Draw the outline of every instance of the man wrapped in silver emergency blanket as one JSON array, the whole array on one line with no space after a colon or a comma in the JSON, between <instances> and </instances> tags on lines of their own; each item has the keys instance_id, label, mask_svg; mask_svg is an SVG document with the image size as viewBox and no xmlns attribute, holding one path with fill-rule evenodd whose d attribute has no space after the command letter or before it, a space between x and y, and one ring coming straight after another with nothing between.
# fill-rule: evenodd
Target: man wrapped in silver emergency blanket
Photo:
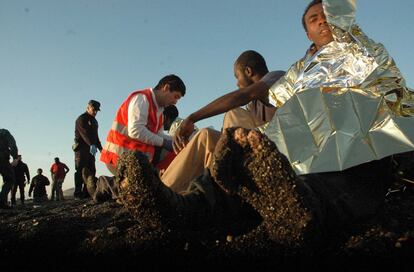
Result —
<instances>
[{"instance_id":1,"label":"man wrapped in silver emergency blanket","mask_svg":"<svg viewBox=\"0 0 414 272\"><path fill-rule=\"evenodd\" d=\"M276 143L278 148L289 160L298 175L321 172L340 171L367 162L388 156L414 150L414 116L413 91L407 88L403 77L383 45L370 40L355 23L356 0L323 0L322 5L334 40L318 49L313 44L304 57L295 63L281 79L273 85L269 91L269 102L278 107L277 113L264 132Z\"/></svg>"}]
</instances>

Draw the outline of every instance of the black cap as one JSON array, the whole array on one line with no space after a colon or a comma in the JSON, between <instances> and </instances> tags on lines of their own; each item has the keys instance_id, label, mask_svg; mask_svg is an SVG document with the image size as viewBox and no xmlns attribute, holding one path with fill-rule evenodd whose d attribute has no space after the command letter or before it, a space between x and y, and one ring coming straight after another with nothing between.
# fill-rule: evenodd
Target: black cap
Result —
<instances>
[{"instance_id":1,"label":"black cap","mask_svg":"<svg viewBox=\"0 0 414 272\"><path fill-rule=\"evenodd\" d=\"M95 110L100 111L100 104L99 102L94 100L90 100L88 103L88 105L92 106Z\"/></svg>"}]
</instances>

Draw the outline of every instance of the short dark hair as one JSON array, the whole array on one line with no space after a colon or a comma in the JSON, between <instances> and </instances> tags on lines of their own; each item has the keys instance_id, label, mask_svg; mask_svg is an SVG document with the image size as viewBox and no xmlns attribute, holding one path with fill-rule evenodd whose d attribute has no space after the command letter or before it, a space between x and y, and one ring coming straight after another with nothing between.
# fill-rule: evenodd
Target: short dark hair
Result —
<instances>
[{"instance_id":1,"label":"short dark hair","mask_svg":"<svg viewBox=\"0 0 414 272\"><path fill-rule=\"evenodd\" d=\"M171 92L172 91L178 91L180 92L182 96L184 96L186 92L186 87L183 81L177 76L173 74L171 74L162 78L154 88L156 90L157 90L161 89L164 85L169 84Z\"/></svg>"},{"instance_id":2,"label":"short dark hair","mask_svg":"<svg viewBox=\"0 0 414 272\"><path fill-rule=\"evenodd\" d=\"M265 60L263 56L257 52L253 50L248 50L246 51L245 51L237 58L236 63L237 66L243 68L248 66L249 67L255 72L257 73L264 74L268 73L268 69Z\"/></svg>"},{"instance_id":3,"label":"short dark hair","mask_svg":"<svg viewBox=\"0 0 414 272\"><path fill-rule=\"evenodd\" d=\"M55 162L59 162L59 159L60 158L56 157L54 158Z\"/></svg>"},{"instance_id":4,"label":"short dark hair","mask_svg":"<svg viewBox=\"0 0 414 272\"><path fill-rule=\"evenodd\" d=\"M312 6L322 3L322 0L312 0L308 5L305 10L302 17L302 24L305 30L306 33L307 31L307 29L305 20L305 16L306 14Z\"/></svg>"},{"instance_id":5,"label":"short dark hair","mask_svg":"<svg viewBox=\"0 0 414 272\"><path fill-rule=\"evenodd\" d=\"M175 120L178 116L179 115L177 107L174 105L170 105L166 107L165 108L163 113L165 117L170 119L171 120Z\"/></svg>"}]
</instances>

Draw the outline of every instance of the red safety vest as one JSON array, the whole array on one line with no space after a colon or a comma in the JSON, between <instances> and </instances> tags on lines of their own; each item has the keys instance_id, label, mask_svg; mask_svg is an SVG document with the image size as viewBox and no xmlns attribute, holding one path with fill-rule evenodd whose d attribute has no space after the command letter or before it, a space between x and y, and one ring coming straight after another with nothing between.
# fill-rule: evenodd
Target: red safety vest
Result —
<instances>
[{"instance_id":1,"label":"red safety vest","mask_svg":"<svg viewBox=\"0 0 414 272\"><path fill-rule=\"evenodd\" d=\"M146 96L149 103L147 126L146 126L148 130L156 134L163 125L163 113L157 121L157 107L153 99L152 93L150 89L146 89L144 90L136 91L130 94L127 99L123 102L118 110L110 130L107 137L105 145L102 150L100 160L106 164L110 164L115 166L120 155L124 152L132 150L133 151L140 151L148 155L150 161L152 161L154 155L155 149L153 145L147 144L128 136L128 109L130 101L134 95L138 93Z\"/></svg>"}]
</instances>

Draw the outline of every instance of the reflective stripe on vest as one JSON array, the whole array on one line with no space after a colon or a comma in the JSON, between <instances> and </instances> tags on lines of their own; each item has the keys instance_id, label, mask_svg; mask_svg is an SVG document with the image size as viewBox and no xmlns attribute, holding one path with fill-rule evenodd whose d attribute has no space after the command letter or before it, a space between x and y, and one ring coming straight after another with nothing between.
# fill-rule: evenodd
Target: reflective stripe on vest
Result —
<instances>
[{"instance_id":1,"label":"reflective stripe on vest","mask_svg":"<svg viewBox=\"0 0 414 272\"><path fill-rule=\"evenodd\" d=\"M154 155L155 149L153 145L150 145L129 137L127 128L128 122L128 109L130 101L134 95L138 93L145 95L149 103L147 129L156 134L163 125L163 114L157 121L157 108L153 100L152 93L150 89L138 91L131 93L120 107L112 124L112 126L108 134L105 145L101 153L100 160L105 163L115 166L120 155L127 151L140 151L147 155L150 161L152 161Z\"/></svg>"}]
</instances>

